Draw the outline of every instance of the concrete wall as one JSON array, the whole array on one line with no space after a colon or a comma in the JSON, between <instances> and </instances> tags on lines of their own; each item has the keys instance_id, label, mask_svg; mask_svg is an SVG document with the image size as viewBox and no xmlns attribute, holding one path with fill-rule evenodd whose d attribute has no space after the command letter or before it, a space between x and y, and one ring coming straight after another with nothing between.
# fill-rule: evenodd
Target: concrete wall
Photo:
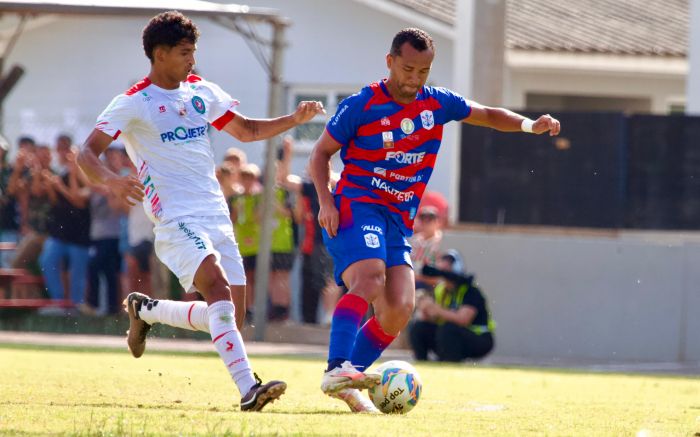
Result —
<instances>
[{"instance_id":1,"label":"concrete wall","mask_svg":"<svg viewBox=\"0 0 700 437\"><path fill-rule=\"evenodd\" d=\"M523 357L541 360L585 359L615 362L630 361L700 361L700 322L695 316L700 310L700 247L697 236L660 235L643 233L591 236L551 236L512 232L448 231L443 241L462 252L468 271L474 272L486 295L497 324L495 357Z\"/></svg>"}]
</instances>

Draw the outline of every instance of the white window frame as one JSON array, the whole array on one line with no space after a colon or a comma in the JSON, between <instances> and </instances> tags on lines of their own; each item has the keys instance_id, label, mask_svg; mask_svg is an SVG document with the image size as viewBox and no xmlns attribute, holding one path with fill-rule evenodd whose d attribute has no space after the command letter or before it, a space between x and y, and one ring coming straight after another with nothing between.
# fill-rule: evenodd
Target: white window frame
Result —
<instances>
[{"instance_id":1,"label":"white window frame","mask_svg":"<svg viewBox=\"0 0 700 437\"><path fill-rule=\"evenodd\" d=\"M335 113L340 102L339 96L347 96L357 93L362 87L362 85L318 84L296 84L287 86L287 106L292 113L296 108L296 100L299 95L313 95L324 96L326 100L325 108L326 114L317 115L309 123L323 123L325 125L328 121ZM308 155L311 151L317 139L296 139L296 131L292 133L295 137L295 152L301 154Z\"/></svg>"}]
</instances>

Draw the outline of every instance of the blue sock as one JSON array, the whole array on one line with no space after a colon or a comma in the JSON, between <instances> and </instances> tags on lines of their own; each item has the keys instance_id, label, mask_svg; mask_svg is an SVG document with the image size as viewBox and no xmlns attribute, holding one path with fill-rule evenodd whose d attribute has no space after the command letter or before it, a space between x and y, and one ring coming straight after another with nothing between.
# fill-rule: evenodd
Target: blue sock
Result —
<instances>
[{"instance_id":1,"label":"blue sock","mask_svg":"<svg viewBox=\"0 0 700 437\"><path fill-rule=\"evenodd\" d=\"M368 304L365 300L358 296L353 294L345 294L337 303L331 322L328 362L328 370L339 367L342 362L350 360L358 329L361 321L368 308Z\"/></svg>"},{"instance_id":2,"label":"blue sock","mask_svg":"<svg viewBox=\"0 0 700 437\"><path fill-rule=\"evenodd\" d=\"M397 337L387 334L381 327L376 317L371 317L363 326L357 334L352 352L351 361L360 371L364 371L379 358L382 353L391 343Z\"/></svg>"}]
</instances>

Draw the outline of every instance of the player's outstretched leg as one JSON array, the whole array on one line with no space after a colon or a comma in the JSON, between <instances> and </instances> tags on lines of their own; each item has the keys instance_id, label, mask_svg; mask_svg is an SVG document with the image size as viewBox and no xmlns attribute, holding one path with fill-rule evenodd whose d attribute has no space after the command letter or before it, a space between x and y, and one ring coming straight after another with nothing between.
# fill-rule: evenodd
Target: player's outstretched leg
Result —
<instances>
[{"instance_id":1,"label":"player's outstretched leg","mask_svg":"<svg viewBox=\"0 0 700 437\"><path fill-rule=\"evenodd\" d=\"M265 405L278 399L285 391L287 387L285 382L274 380L267 383L263 384L257 374L254 374L256 384L242 397L240 407L242 411L261 411Z\"/></svg>"},{"instance_id":2,"label":"player's outstretched leg","mask_svg":"<svg viewBox=\"0 0 700 437\"><path fill-rule=\"evenodd\" d=\"M366 373L360 371L352 365L350 361L344 361L339 367L335 367L325 372L322 380L321 389L325 394L332 395L344 389L352 388L357 389L367 389L373 387L381 382L381 378L380 374Z\"/></svg>"},{"instance_id":3,"label":"player's outstretched leg","mask_svg":"<svg viewBox=\"0 0 700 437\"><path fill-rule=\"evenodd\" d=\"M329 395L330 396L345 401L352 412L376 414L380 412L369 398L363 396L359 389L346 388Z\"/></svg>"},{"instance_id":4,"label":"player's outstretched leg","mask_svg":"<svg viewBox=\"0 0 700 437\"><path fill-rule=\"evenodd\" d=\"M129 349L134 357L139 358L144 353L147 333L151 329L151 325L142 320L139 316L139 312L144 302L151 300L147 295L136 292L131 292L123 302L125 309L129 317L129 329L127 332L127 344Z\"/></svg>"}]
</instances>

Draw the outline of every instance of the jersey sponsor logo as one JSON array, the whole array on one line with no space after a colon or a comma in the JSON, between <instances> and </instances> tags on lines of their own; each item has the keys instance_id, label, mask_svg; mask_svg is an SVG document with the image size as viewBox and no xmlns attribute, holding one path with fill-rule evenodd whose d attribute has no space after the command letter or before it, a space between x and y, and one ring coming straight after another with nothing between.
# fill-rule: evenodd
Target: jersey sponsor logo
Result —
<instances>
[{"instance_id":1,"label":"jersey sponsor logo","mask_svg":"<svg viewBox=\"0 0 700 437\"><path fill-rule=\"evenodd\" d=\"M386 169L381 167L374 167L373 172L376 174L383 175L381 176L386 176Z\"/></svg>"},{"instance_id":2,"label":"jersey sponsor logo","mask_svg":"<svg viewBox=\"0 0 700 437\"><path fill-rule=\"evenodd\" d=\"M206 250L206 245L204 241L192 231L188 228L184 222L178 222L178 228L186 235L188 239L193 240L196 248L200 250Z\"/></svg>"},{"instance_id":3,"label":"jersey sponsor logo","mask_svg":"<svg viewBox=\"0 0 700 437\"><path fill-rule=\"evenodd\" d=\"M387 117L383 117L380 121L380 125L383 126L390 126L391 123L389 118Z\"/></svg>"},{"instance_id":4,"label":"jersey sponsor logo","mask_svg":"<svg viewBox=\"0 0 700 437\"><path fill-rule=\"evenodd\" d=\"M204 114L206 110L206 107L204 102L202 98L198 96L194 96L191 101L192 105L196 111L200 114Z\"/></svg>"},{"instance_id":5,"label":"jersey sponsor logo","mask_svg":"<svg viewBox=\"0 0 700 437\"><path fill-rule=\"evenodd\" d=\"M332 124L334 126L336 126L344 112L350 107L346 104L338 111L336 115L333 119Z\"/></svg>"},{"instance_id":6,"label":"jersey sponsor logo","mask_svg":"<svg viewBox=\"0 0 700 437\"><path fill-rule=\"evenodd\" d=\"M392 149L394 146L393 135L394 134L390 131L386 132L382 132L383 146L384 149Z\"/></svg>"},{"instance_id":7,"label":"jersey sponsor logo","mask_svg":"<svg viewBox=\"0 0 700 437\"><path fill-rule=\"evenodd\" d=\"M383 231L380 226L374 225L363 225L362 224L361 229L366 232L374 232L378 234L383 235Z\"/></svg>"},{"instance_id":8,"label":"jersey sponsor logo","mask_svg":"<svg viewBox=\"0 0 700 437\"><path fill-rule=\"evenodd\" d=\"M398 151L390 151L386 153L385 160L394 160L398 163L403 164L414 164L421 163L423 160L426 152L415 152L417 153Z\"/></svg>"},{"instance_id":9,"label":"jersey sponsor logo","mask_svg":"<svg viewBox=\"0 0 700 437\"><path fill-rule=\"evenodd\" d=\"M434 126L434 116L431 110L425 110L420 113L421 122L423 127L423 128L427 130L431 130Z\"/></svg>"},{"instance_id":10,"label":"jersey sponsor logo","mask_svg":"<svg viewBox=\"0 0 700 437\"><path fill-rule=\"evenodd\" d=\"M403 118L400 125L402 131L406 134L408 135L414 132L415 128L415 126L413 120L409 118Z\"/></svg>"},{"instance_id":11,"label":"jersey sponsor logo","mask_svg":"<svg viewBox=\"0 0 700 437\"><path fill-rule=\"evenodd\" d=\"M370 233L368 233L364 235L364 237L366 246L370 248L376 248L380 247L380 241L376 234Z\"/></svg>"},{"instance_id":12,"label":"jersey sponsor logo","mask_svg":"<svg viewBox=\"0 0 700 437\"><path fill-rule=\"evenodd\" d=\"M159 113L165 113L166 111L166 106L164 105L160 105L159 108Z\"/></svg>"},{"instance_id":13,"label":"jersey sponsor logo","mask_svg":"<svg viewBox=\"0 0 700 437\"><path fill-rule=\"evenodd\" d=\"M147 94L146 92L142 92L143 100L144 102L148 102L152 100L152 97Z\"/></svg>"},{"instance_id":14,"label":"jersey sponsor logo","mask_svg":"<svg viewBox=\"0 0 700 437\"><path fill-rule=\"evenodd\" d=\"M420 182L422 179L422 175L405 176L397 173L395 172L390 172L389 174L389 178L397 181L413 183Z\"/></svg>"},{"instance_id":15,"label":"jersey sponsor logo","mask_svg":"<svg viewBox=\"0 0 700 437\"><path fill-rule=\"evenodd\" d=\"M161 141L164 143L174 141L182 141L197 138L206 135L206 125L192 128L187 128L180 126L176 128L172 131L165 132L160 134Z\"/></svg>"},{"instance_id":16,"label":"jersey sponsor logo","mask_svg":"<svg viewBox=\"0 0 700 437\"><path fill-rule=\"evenodd\" d=\"M409 202L414 198L415 194L413 191L403 191L396 189L392 187L385 181L380 178L372 177L371 185L391 195L399 201L402 202Z\"/></svg>"}]
</instances>

